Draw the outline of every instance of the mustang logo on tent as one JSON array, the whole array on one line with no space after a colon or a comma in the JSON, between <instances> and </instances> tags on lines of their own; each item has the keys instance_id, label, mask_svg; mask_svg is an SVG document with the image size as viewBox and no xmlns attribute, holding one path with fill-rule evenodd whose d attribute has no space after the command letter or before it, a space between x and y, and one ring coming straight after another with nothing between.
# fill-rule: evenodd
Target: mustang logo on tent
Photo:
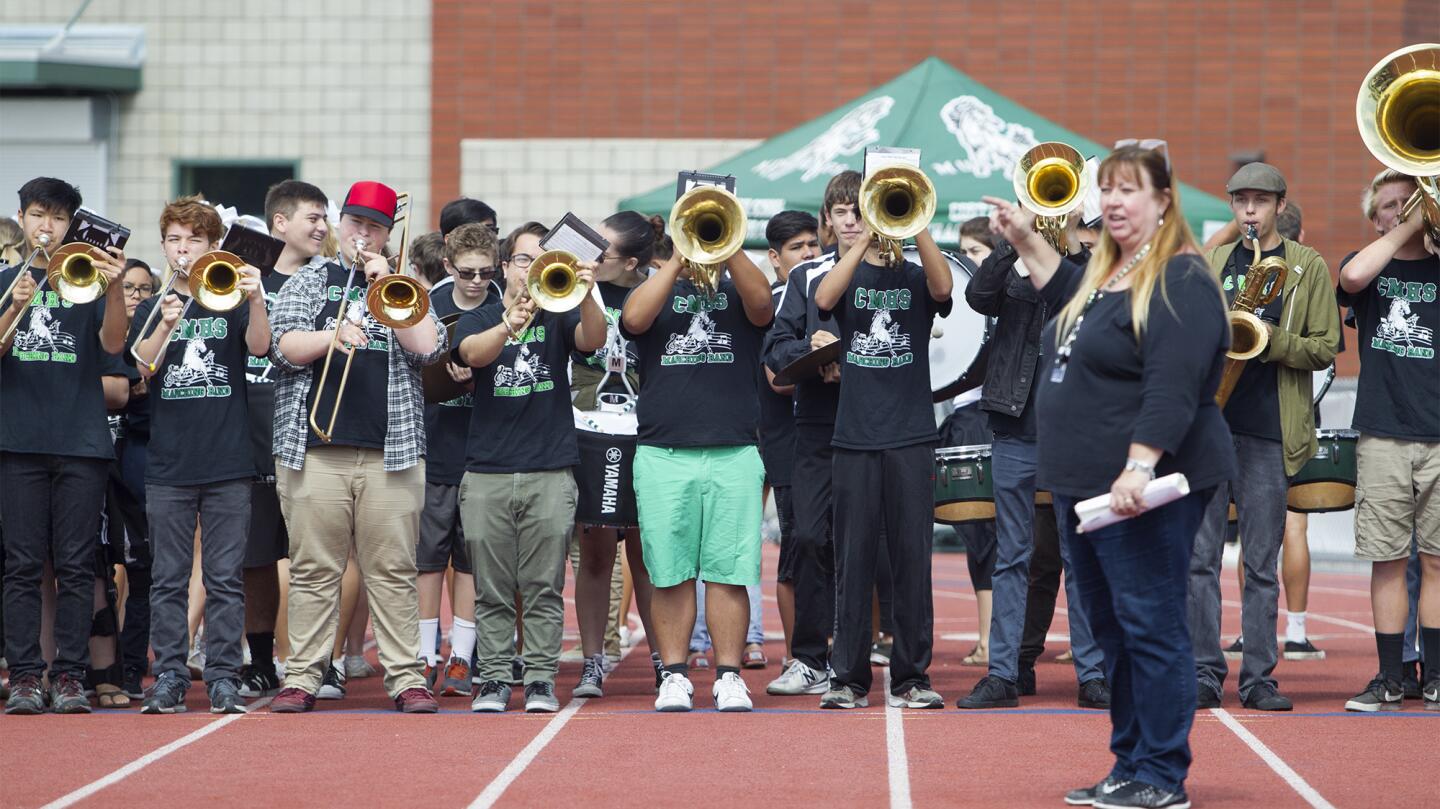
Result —
<instances>
[{"instance_id":1,"label":"mustang logo on tent","mask_svg":"<svg viewBox=\"0 0 1440 809\"><path fill-rule=\"evenodd\" d=\"M752 169L755 173L771 181L777 181L798 170L803 170L800 181L807 182L822 176L827 178L846 169L836 158L858 154L867 146L878 142L881 136L875 126L889 114L895 103L892 96L879 96L858 105L799 150L785 157L762 161Z\"/></svg>"},{"instance_id":2,"label":"mustang logo on tent","mask_svg":"<svg viewBox=\"0 0 1440 809\"><path fill-rule=\"evenodd\" d=\"M1032 129L1026 126L1001 119L989 104L974 95L964 95L952 99L940 109L940 119L968 155L963 159L937 162L935 168L937 174L950 175L962 172L981 178L989 177L998 170L1007 180L1012 177L1014 168L1025 152L1039 143Z\"/></svg>"}]
</instances>

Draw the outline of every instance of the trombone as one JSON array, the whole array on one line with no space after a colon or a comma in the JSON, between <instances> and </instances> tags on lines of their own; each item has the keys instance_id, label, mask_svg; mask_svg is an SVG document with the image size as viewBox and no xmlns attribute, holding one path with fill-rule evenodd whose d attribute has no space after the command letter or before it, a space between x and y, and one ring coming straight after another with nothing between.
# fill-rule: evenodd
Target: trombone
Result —
<instances>
[{"instance_id":1,"label":"trombone","mask_svg":"<svg viewBox=\"0 0 1440 809\"><path fill-rule=\"evenodd\" d=\"M217 249L199 256L191 269L189 256L182 255L167 275L165 282L155 298L155 303L130 350L132 357L153 373L156 369L168 346L162 345L154 358L147 360L141 356L138 350L141 342L148 337L166 295L172 292L179 276L186 276L190 294L176 323L184 319L192 303L199 302L202 307L213 312L227 312L239 306L245 298L245 293L239 289L240 268L246 262L234 253Z\"/></svg>"},{"instance_id":2,"label":"trombone","mask_svg":"<svg viewBox=\"0 0 1440 809\"><path fill-rule=\"evenodd\" d=\"M878 244L881 258L887 266L899 266L903 261L902 242L927 228L935 212L937 201L936 192L932 182L919 168L903 165L889 165L876 170L862 183L858 197L859 215L873 233Z\"/></svg>"},{"instance_id":3,"label":"trombone","mask_svg":"<svg viewBox=\"0 0 1440 809\"><path fill-rule=\"evenodd\" d=\"M95 267L96 261L102 261L107 257L99 248L83 242L71 242L63 245L52 254L42 249L50 240L47 234L41 234L38 240L40 244L32 252L4 295L0 299L11 296L23 275L28 273L35 257L41 252L46 252L49 263L45 278L37 287L36 294L48 283L65 300L74 306L92 302L104 295L108 285L106 278ZM18 315L0 341L8 343L18 329L19 319Z\"/></svg>"},{"instance_id":4,"label":"trombone","mask_svg":"<svg viewBox=\"0 0 1440 809\"><path fill-rule=\"evenodd\" d=\"M746 215L738 198L721 186L698 185L682 195L673 205L669 218L669 224L675 249L690 269L693 282L706 295L714 294L718 284L720 271L724 263L742 248L746 234Z\"/></svg>"},{"instance_id":5,"label":"trombone","mask_svg":"<svg viewBox=\"0 0 1440 809\"><path fill-rule=\"evenodd\" d=\"M1388 168L1415 178L1417 189L1403 207L1399 220L1404 221L1419 208L1432 242L1440 246L1440 176L1440 44L1422 43L1397 50L1380 60L1367 74L1358 93L1356 111L1359 132L1368 150Z\"/></svg>"},{"instance_id":6,"label":"trombone","mask_svg":"<svg viewBox=\"0 0 1440 809\"><path fill-rule=\"evenodd\" d=\"M524 324L517 331L509 326L509 318L514 309L527 299L534 301L538 309L556 313L565 312L577 307L590 292L590 285L580 283L577 276L579 259L572 253L558 249L545 251L533 261L527 273L525 286L516 299L504 312L502 319L514 339L518 340L530 326L536 314L535 309L530 312Z\"/></svg>"},{"instance_id":7,"label":"trombone","mask_svg":"<svg viewBox=\"0 0 1440 809\"><path fill-rule=\"evenodd\" d=\"M393 330L408 328L420 323L430 312L429 296L415 279L403 275L391 274L380 278L370 285L366 297L366 306L372 319ZM342 294L336 319L336 327L328 347L309 416L309 426L323 443L331 442L345 388L355 355L353 350L346 356L328 423L323 429L318 422L319 408L334 353L339 345L340 327L349 319L359 323L361 316L353 316L349 308L350 291L354 286L357 270L363 273L363 261L361 253L368 246L364 240L356 239L354 257L349 266L346 285ZM397 198L398 219L404 219L400 248L396 258L397 268L403 270L407 253L410 218L410 195L402 192Z\"/></svg>"},{"instance_id":8,"label":"trombone","mask_svg":"<svg viewBox=\"0 0 1440 809\"><path fill-rule=\"evenodd\" d=\"M1089 181L1084 158L1076 149L1062 142L1045 142L1032 147L1020 158L1012 178L1018 203L1036 215L1033 229L1063 256L1068 252L1066 229L1067 216L1083 204Z\"/></svg>"}]
</instances>

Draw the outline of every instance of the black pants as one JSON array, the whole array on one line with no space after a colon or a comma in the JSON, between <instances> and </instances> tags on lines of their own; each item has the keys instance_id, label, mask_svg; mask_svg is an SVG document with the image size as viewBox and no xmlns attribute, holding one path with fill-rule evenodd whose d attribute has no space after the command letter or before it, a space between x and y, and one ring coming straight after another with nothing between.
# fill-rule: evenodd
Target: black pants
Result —
<instances>
[{"instance_id":1,"label":"black pants","mask_svg":"<svg viewBox=\"0 0 1440 809\"><path fill-rule=\"evenodd\" d=\"M795 614L791 640L791 655L813 669L825 671L829 660L828 645L834 622L835 594L835 566L832 528L831 464L833 424L797 424L795 457L790 495L794 518L794 524L790 539L795 545L793 576L795 591Z\"/></svg>"},{"instance_id":2,"label":"black pants","mask_svg":"<svg viewBox=\"0 0 1440 809\"><path fill-rule=\"evenodd\" d=\"M884 544L888 549L894 586L892 596L894 646L890 663L892 693L901 694L913 686L929 686L927 671L931 658L933 639L933 611L931 570L934 449L929 443L893 449L866 451L834 449L832 464L836 574L836 614L834 648L831 657L832 683L868 692L872 677L869 659L872 629L871 610L879 545Z\"/></svg>"},{"instance_id":3,"label":"black pants","mask_svg":"<svg viewBox=\"0 0 1440 809\"><path fill-rule=\"evenodd\" d=\"M1055 516L1054 507L1036 507L1033 527L1034 547L1029 566L1029 582L1019 660L1019 669L1032 669L1045 648L1045 643L1053 618L1063 568Z\"/></svg>"},{"instance_id":4,"label":"black pants","mask_svg":"<svg viewBox=\"0 0 1440 809\"><path fill-rule=\"evenodd\" d=\"M124 620L119 639L121 661L125 669L147 673L149 666L150 599L152 557L148 537L148 523L145 515L144 484L143 473L148 450L145 436L132 433L117 443L118 463L112 468L107 489L107 512L110 530L110 542L123 549L128 588L124 609Z\"/></svg>"},{"instance_id":5,"label":"black pants","mask_svg":"<svg viewBox=\"0 0 1440 809\"><path fill-rule=\"evenodd\" d=\"M110 460L6 452L0 454L0 511L5 517L5 555L4 610L6 653L12 677L43 674L46 668L40 648L41 582L45 561L52 561L57 589L55 626L56 656L50 674L67 674L83 681L89 660L88 643L94 610L95 552Z\"/></svg>"}]
</instances>

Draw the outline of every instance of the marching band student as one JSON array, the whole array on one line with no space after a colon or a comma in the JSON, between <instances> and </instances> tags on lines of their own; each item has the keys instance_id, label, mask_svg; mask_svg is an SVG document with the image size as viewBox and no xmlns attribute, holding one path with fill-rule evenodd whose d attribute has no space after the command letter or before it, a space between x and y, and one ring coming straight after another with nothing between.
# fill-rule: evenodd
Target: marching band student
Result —
<instances>
[{"instance_id":1,"label":"marching band student","mask_svg":"<svg viewBox=\"0 0 1440 809\"><path fill-rule=\"evenodd\" d=\"M244 562L246 639L252 659L241 672L241 697L256 698L276 694L282 678L276 664L277 632L283 642L284 632L278 632L282 597L281 561L288 559L290 539L277 495L273 448L277 371L267 357L249 356L247 392L255 473L251 495L250 527ZM281 289L303 266L324 267L323 247L330 228L325 216L329 198L317 186L297 180L286 180L269 187L265 200L265 219L271 235L284 241L284 247L272 271L261 278L267 312L273 307Z\"/></svg>"},{"instance_id":2,"label":"marching band student","mask_svg":"<svg viewBox=\"0 0 1440 809\"><path fill-rule=\"evenodd\" d=\"M445 269L443 252L444 238L437 231L424 234L415 238L412 242L408 256L410 266L405 270L419 281L428 291L441 281L450 278Z\"/></svg>"},{"instance_id":3,"label":"marching band student","mask_svg":"<svg viewBox=\"0 0 1440 809\"><path fill-rule=\"evenodd\" d=\"M445 358L445 368L452 380L466 385L467 391L449 400L425 406L427 441L425 504L422 511L417 556L421 655L428 687L434 690L439 679L441 696L469 696L471 692L471 669L476 637L474 580L462 528L458 496L465 470L465 457L474 401L472 371ZM496 238L491 228L473 223L460 226L441 245L440 264L451 282L432 289L431 308L442 321L482 308L501 308L499 297L489 294L492 279L498 274ZM438 643L441 598L447 567L455 571L450 585L452 606L451 651L442 673Z\"/></svg>"},{"instance_id":4,"label":"marching band student","mask_svg":"<svg viewBox=\"0 0 1440 809\"><path fill-rule=\"evenodd\" d=\"M1372 562L1371 592L1379 672L1364 690L1344 704L1348 711L1399 711L1403 697L1403 649L1407 607L1405 572L1413 537L1418 544L1421 578L1418 614L1420 631L1422 695L1425 710L1440 711L1440 365L1436 359L1432 335L1440 325L1440 258L1424 227L1421 209L1399 222L1401 207L1416 189L1413 178L1390 170L1377 176L1370 188L1376 226L1384 235L1341 263L1339 303L1355 308L1362 366L1352 427L1361 432L1357 448L1356 556Z\"/></svg>"},{"instance_id":5,"label":"marching band student","mask_svg":"<svg viewBox=\"0 0 1440 809\"><path fill-rule=\"evenodd\" d=\"M194 276L179 275L164 300L148 299L137 306L128 342L140 356L139 373L154 387L146 475L146 505L152 552L151 635L157 678L142 706L142 714L183 713L191 674L186 665L188 594L198 516L205 597L205 679L212 713L244 713L245 707L239 692L244 628L243 565L248 538L254 465L249 434L234 427L249 424L248 400L241 386L249 355L262 356L268 351L270 334L259 270L248 265L237 268L242 304L226 312L206 311ZM165 207L160 218L162 245L169 267L196 270L195 261L218 246L224 228L216 211L197 196L179 198ZM161 316L149 319L157 305Z\"/></svg>"},{"instance_id":6,"label":"marching band student","mask_svg":"<svg viewBox=\"0 0 1440 809\"><path fill-rule=\"evenodd\" d=\"M416 540L424 494L423 456L425 447L420 368L443 355L447 334L433 313L411 327L391 330L376 322L365 304L368 285L391 273L387 259L378 252L389 239L397 209L397 193L381 183L365 181L351 186L341 210L339 240L344 263L364 262L363 273L355 272L343 323L338 314L350 272L335 262L302 267L281 290L273 309L270 360L278 366L274 446L278 492L291 540L289 607L290 656L284 686L269 708L275 713L312 711L334 641L339 584L351 551L364 573L385 687L400 712L433 714L439 707L425 686L419 657ZM327 423L337 395L345 354L354 358L331 442L323 442L307 427L307 415L318 402L320 423ZM324 391L316 390L319 372L333 343L339 341Z\"/></svg>"},{"instance_id":7,"label":"marching band student","mask_svg":"<svg viewBox=\"0 0 1440 809\"><path fill-rule=\"evenodd\" d=\"M559 710L554 685L563 632L564 561L574 522L577 492L572 469L579 463L567 368L572 351L591 352L605 345L605 316L594 294L586 295L577 308L560 314L542 310L525 292L528 270L542 251L538 243L546 228L532 221L510 233L499 250L507 277L504 307L479 307L466 314L458 325L452 359L472 369L475 379L475 399L467 442L466 470L459 494L462 521L471 562L477 572L475 610L481 684L471 706L477 712L504 712L509 705L516 620L516 592L520 597L525 635L524 703L526 712L553 712ZM581 262L576 281L589 287L594 282L595 263Z\"/></svg>"},{"instance_id":8,"label":"marching band student","mask_svg":"<svg viewBox=\"0 0 1440 809\"><path fill-rule=\"evenodd\" d=\"M717 658L712 693L719 711L750 711L753 705L739 671L750 613L746 586L759 584L760 569L763 467L756 445L758 402L755 393L762 337L774 314L768 281L742 249L728 260L728 273L718 273L713 292L702 291L677 253L626 298L620 332L635 343L642 365L634 478L645 566L654 585L651 618L665 670L655 705L657 711L689 711L694 696L686 658L696 614L695 580L706 581L707 621Z\"/></svg>"},{"instance_id":9,"label":"marching band student","mask_svg":"<svg viewBox=\"0 0 1440 809\"><path fill-rule=\"evenodd\" d=\"M148 384L135 367L115 357L114 361L126 372L129 391L121 418L124 428L115 446L118 473L110 484L111 524L118 524L123 537L126 588L120 637L120 650L123 666L122 689L132 700L142 700L145 695L141 684L150 667L150 585L152 574L152 557L145 515L145 475L150 428L150 401ZM139 304L155 295L161 283L147 263L131 257L127 262L122 284L128 320L132 321Z\"/></svg>"},{"instance_id":10,"label":"marching band student","mask_svg":"<svg viewBox=\"0 0 1440 809\"><path fill-rule=\"evenodd\" d=\"M867 654L871 639L871 608L878 537L883 526L893 579L894 643L889 663L892 677L887 703L895 707L942 708L944 700L931 687L927 672L933 640L933 609L931 581L934 445L938 439L931 405L928 345L934 316L949 314L954 278L927 227L915 237L923 267L904 260L894 267L884 266L868 227L861 223L860 238L822 279L814 292L817 309L833 313L842 343L842 378L833 444L834 530L836 562L836 617L830 688L821 701L821 708L864 708L872 677Z\"/></svg>"},{"instance_id":11,"label":"marching band student","mask_svg":"<svg viewBox=\"0 0 1440 809\"><path fill-rule=\"evenodd\" d=\"M73 306L48 285L41 289L51 252L58 248L82 199L78 190L62 180L39 176L19 189L19 215L26 239L26 256L40 248L26 277L21 277L9 301L0 301L0 334L20 320L12 338L0 344L0 410L8 414L0 428L0 513L6 514L4 547L5 653L11 676L7 714L37 714L46 711L47 697L41 686L47 668L40 649L41 578L46 561L52 562L56 584L55 659L49 666L49 706L57 713L89 713L91 708L84 692L88 641L92 621L96 541L110 464L114 457L101 380L106 354L118 354L124 347L126 321L122 281L124 252L112 246L93 266L108 285L102 300ZM19 272L17 267L0 271L0 291L8 288ZM43 424L65 424L64 430L44 429Z\"/></svg>"},{"instance_id":12,"label":"marching band student","mask_svg":"<svg viewBox=\"0 0 1440 809\"><path fill-rule=\"evenodd\" d=\"M475 223L487 226L494 234L496 230L497 214L493 207L482 201L467 197L461 197L445 204L440 211L439 220L439 230L443 239L447 240L453 232L463 225Z\"/></svg>"}]
</instances>

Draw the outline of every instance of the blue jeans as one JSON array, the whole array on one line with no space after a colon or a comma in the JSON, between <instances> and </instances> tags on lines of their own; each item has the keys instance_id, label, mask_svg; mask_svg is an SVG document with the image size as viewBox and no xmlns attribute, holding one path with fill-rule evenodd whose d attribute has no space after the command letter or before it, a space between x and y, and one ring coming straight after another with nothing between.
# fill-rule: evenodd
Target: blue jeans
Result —
<instances>
[{"instance_id":1,"label":"blue jeans","mask_svg":"<svg viewBox=\"0 0 1440 809\"><path fill-rule=\"evenodd\" d=\"M696 579L697 616L689 647L691 651L708 651L711 647L711 641L705 619L705 581ZM750 611L746 640L746 644L756 643L764 644L764 636L761 618L763 606L761 589L758 585L746 586Z\"/></svg>"},{"instance_id":2,"label":"blue jeans","mask_svg":"<svg viewBox=\"0 0 1440 809\"><path fill-rule=\"evenodd\" d=\"M1029 584L1029 566L1034 544L1035 491L1038 451L1036 441L996 434L992 449L992 466L997 514L997 545L994 571L992 575L993 605L989 655L989 674L1013 683L1017 682ZM1101 651L1092 635L1073 575L1069 573L1068 549L1062 542L1060 555L1067 574L1065 578L1071 641L1078 683L1103 678Z\"/></svg>"},{"instance_id":3,"label":"blue jeans","mask_svg":"<svg viewBox=\"0 0 1440 809\"><path fill-rule=\"evenodd\" d=\"M1212 489L1194 492L1168 505L1090 533L1076 535L1075 498L1055 494L1054 500L1063 548L1069 549L1073 573L1095 637L1104 653L1104 668L1111 687L1111 750L1117 759L1110 775L1123 780L1138 780L1169 790L1182 789L1192 757L1188 741L1197 701L1195 665L1187 620L1185 597L1191 551Z\"/></svg>"}]
</instances>

